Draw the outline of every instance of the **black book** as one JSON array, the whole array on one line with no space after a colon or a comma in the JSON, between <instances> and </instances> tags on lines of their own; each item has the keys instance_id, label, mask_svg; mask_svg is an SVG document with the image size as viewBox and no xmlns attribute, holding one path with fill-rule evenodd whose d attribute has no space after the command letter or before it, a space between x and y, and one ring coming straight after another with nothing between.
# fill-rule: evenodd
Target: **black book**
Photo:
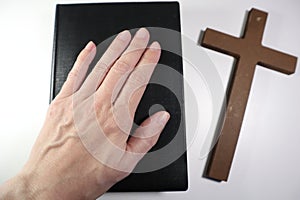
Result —
<instances>
[{"instance_id":1,"label":"black book","mask_svg":"<svg viewBox=\"0 0 300 200\"><path fill-rule=\"evenodd\" d=\"M110 191L125 191L129 192L140 191L183 191L187 189L188 185L184 109L184 103L181 48L181 39L180 35L169 35L168 29L180 33L180 23L179 6L178 2L145 2L143 3L108 3L86 4L74 4L56 5L56 12L53 57L51 93L51 101L58 94L78 54L87 42L91 40L98 44L125 29L132 30L132 36L139 27L157 27L148 29L151 35L150 42L155 40L159 41L163 49L159 64L156 68L151 78L152 82L147 87L144 95L138 107L135 117L135 121L138 125L151 114L163 108L172 115L157 144L152 148L151 153L146 155L137 166L133 173L110 189ZM105 48L98 50L96 57L91 65L94 65L109 44L107 41ZM173 75L170 70L164 70L163 65L168 67L181 76ZM149 168L148 172L139 173L143 167ZM167 30L165 31L155 31L157 30ZM155 167L160 165L164 167Z\"/></svg>"}]
</instances>

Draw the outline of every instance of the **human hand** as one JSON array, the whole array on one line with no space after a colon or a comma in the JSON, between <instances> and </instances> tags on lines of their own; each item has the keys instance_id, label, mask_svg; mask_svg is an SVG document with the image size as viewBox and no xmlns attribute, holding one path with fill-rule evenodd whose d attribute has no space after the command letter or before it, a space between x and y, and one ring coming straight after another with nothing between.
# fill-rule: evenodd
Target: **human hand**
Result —
<instances>
[{"instance_id":1,"label":"human hand","mask_svg":"<svg viewBox=\"0 0 300 200\"><path fill-rule=\"evenodd\" d=\"M159 111L144 121L136 130L133 136L129 137L134 115L138 105L153 71L160 57L160 45L156 41L147 48L150 36L146 28L141 28L132 40L129 31L123 31L117 36L86 79L85 76L88 68L96 53L96 47L91 41L80 53L60 92L50 105L43 128L33 148L29 159L20 173L1 187L0 191L6 191L11 187L15 187L14 192L6 192L7 197L14 198L17 193L23 198L34 199L95 199L104 193L113 185L128 175L134 168L140 159L153 147L170 116L166 111Z\"/></svg>"}]
</instances>

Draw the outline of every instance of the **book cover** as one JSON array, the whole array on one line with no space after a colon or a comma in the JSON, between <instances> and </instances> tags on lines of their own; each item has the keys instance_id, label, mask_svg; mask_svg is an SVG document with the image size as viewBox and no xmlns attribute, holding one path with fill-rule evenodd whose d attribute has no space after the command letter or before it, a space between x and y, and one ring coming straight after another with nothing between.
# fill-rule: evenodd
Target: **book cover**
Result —
<instances>
[{"instance_id":1,"label":"book cover","mask_svg":"<svg viewBox=\"0 0 300 200\"><path fill-rule=\"evenodd\" d=\"M131 30L132 36L137 28L144 27L148 28L151 36L150 43L155 40L160 42L162 49L162 53L159 63L162 66L167 66L180 75L172 75L173 72L167 70L163 67L157 66L153 74L150 82L138 107L135 117L135 123L139 124L152 113L162 109L167 110L171 116L170 120L162 133L158 142L150 151L151 153L146 155L137 166L133 173L109 190L113 192L169 191L185 191L188 186L187 161L186 147L184 109L183 76L181 49L181 41L180 34L170 36L168 30L172 30L180 33L180 15L178 2L147 2L139 3L136 2L132 3L104 3L82 4L60 4L56 6L56 11L54 39L53 58L50 101L57 95L66 79L78 54L87 42L91 40L98 44L125 29ZM103 50L99 50L91 66L93 66L106 49L104 47ZM140 169L146 166L149 170L140 174Z\"/></svg>"}]
</instances>

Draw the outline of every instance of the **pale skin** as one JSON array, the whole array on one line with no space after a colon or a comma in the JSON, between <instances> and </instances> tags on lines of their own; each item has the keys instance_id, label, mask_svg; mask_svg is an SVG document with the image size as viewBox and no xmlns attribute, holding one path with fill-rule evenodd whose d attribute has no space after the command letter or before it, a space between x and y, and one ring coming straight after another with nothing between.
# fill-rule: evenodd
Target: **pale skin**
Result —
<instances>
[{"instance_id":1,"label":"pale skin","mask_svg":"<svg viewBox=\"0 0 300 200\"><path fill-rule=\"evenodd\" d=\"M96 53L96 47L93 42L89 42L79 55L60 92L49 106L45 122L34 145L29 158L22 170L14 177L4 183L0 188L0 199L95 199L103 194L116 183L129 175L141 158L154 146L170 117L169 113L165 111L157 112L145 120L135 132L133 137L128 137L134 114L154 69L160 57L161 49L157 41L148 46L150 35L146 28L141 28L132 39L130 31L124 31L118 34L87 78L85 78L86 72ZM96 125L101 129L95 129Z\"/></svg>"}]
</instances>

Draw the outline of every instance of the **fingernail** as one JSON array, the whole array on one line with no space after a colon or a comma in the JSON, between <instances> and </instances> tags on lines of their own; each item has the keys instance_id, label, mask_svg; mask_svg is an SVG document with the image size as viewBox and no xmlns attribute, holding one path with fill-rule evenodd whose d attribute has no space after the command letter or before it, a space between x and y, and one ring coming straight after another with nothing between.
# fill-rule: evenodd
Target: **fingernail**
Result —
<instances>
[{"instance_id":1,"label":"fingernail","mask_svg":"<svg viewBox=\"0 0 300 200\"><path fill-rule=\"evenodd\" d=\"M135 36L136 37L141 39L145 39L148 35L149 34L146 28L140 28L137 32Z\"/></svg>"},{"instance_id":2,"label":"fingernail","mask_svg":"<svg viewBox=\"0 0 300 200\"><path fill-rule=\"evenodd\" d=\"M165 112L162 112L160 116L158 118L159 123L165 125L169 119L170 118L170 114L169 113L164 111Z\"/></svg>"},{"instance_id":3,"label":"fingernail","mask_svg":"<svg viewBox=\"0 0 300 200\"><path fill-rule=\"evenodd\" d=\"M88 43L85 47L86 50L91 51L94 47L95 46L93 42L92 41L88 42Z\"/></svg>"},{"instance_id":4,"label":"fingernail","mask_svg":"<svg viewBox=\"0 0 300 200\"><path fill-rule=\"evenodd\" d=\"M152 43L149 47L149 49L154 51L160 49L161 49L160 44L156 41Z\"/></svg>"},{"instance_id":5,"label":"fingernail","mask_svg":"<svg viewBox=\"0 0 300 200\"><path fill-rule=\"evenodd\" d=\"M121 31L123 32L119 33L118 38L123 41L127 41L130 40L131 36L130 32L128 30L124 30L126 31Z\"/></svg>"}]
</instances>

